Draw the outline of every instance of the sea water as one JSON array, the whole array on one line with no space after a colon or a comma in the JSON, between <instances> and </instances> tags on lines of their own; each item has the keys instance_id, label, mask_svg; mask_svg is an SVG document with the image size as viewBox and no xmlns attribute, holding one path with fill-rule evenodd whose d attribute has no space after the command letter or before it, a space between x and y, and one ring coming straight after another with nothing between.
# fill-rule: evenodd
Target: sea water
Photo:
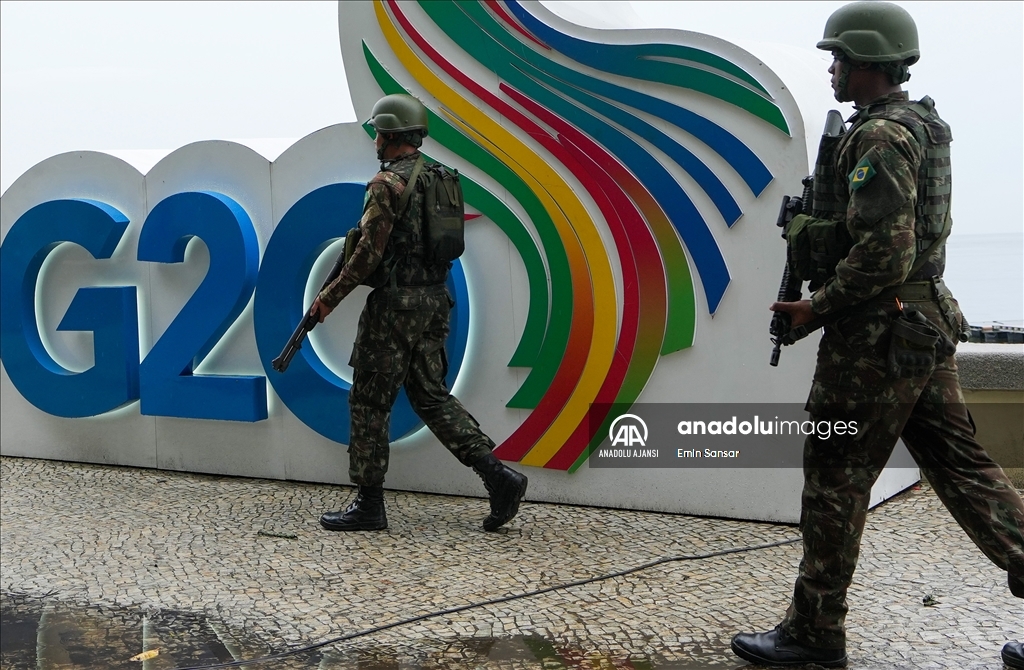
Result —
<instances>
[{"instance_id":1,"label":"sea water","mask_svg":"<svg viewBox=\"0 0 1024 670\"><path fill-rule=\"evenodd\" d=\"M954 230L947 243L947 260L944 279L958 301L969 322L975 326L997 322L1007 325L1024 326L1024 233L960 234Z\"/></svg>"}]
</instances>

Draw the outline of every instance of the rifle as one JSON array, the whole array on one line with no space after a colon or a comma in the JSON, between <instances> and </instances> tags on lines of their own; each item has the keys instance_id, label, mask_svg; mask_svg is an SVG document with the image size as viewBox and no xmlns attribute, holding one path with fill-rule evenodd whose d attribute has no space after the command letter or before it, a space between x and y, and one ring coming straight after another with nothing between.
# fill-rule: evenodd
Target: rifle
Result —
<instances>
[{"instance_id":1,"label":"rifle","mask_svg":"<svg viewBox=\"0 0 1024 670\"><path fill-rule=\"evenodd\" d=\"M782 345L791 345L822 325L820 320L791 329L791 316L784 312L774 312L770 326L770 332L774 346L771 354L770 365L777 367ZM776 226L783 229L782 237L787 239L786 226L799 214L813 215L813 177L809 176L802 179L803 191L801 197L784 196ZM795 302L801 299L802 281L791 272L791 254L787 245L787 257L777 302ZM827 113L818 160L822 160L822 152L827 143L834 142L847 131L841 114L835 110L831 110Z\"/></svg>"},{"instance_id":2,"label":"rifle","mask_svg":"<svg viewBox=\"0 0 1024 670\"><path fill-rule=\"evenodd\" d=\"M813 186L813 177L809 176L802 179L803 192L800 197L783 196L782 202L776 225L784 230L783 236L785 239L785 228L796 215L806 213L810 208ZM774 311L769 330L774 347L771 354L770 366L778 366L782 345L793 343L785 341L791 330L791 316L786 312ZM796 302L802 298L802 281L791 272L788 249L777 302Z\"/></svg>"},{"instance_id":3,"label":"rifle","mask_svg":"<svg viewBox=\"0 0 1024 670\"><path fill-rule=\"evenodd\" d=\"M272 368L281 373L286 371L292 359L301 347L303 341L307 335L319 322L318 317L311 314L307 311L303 319L296 328L279 356L272 361ZM339 256L320 290L322 291L334 281L339 275L346 262L346 254L344 249Z\"/></svg>"}]
</instances>

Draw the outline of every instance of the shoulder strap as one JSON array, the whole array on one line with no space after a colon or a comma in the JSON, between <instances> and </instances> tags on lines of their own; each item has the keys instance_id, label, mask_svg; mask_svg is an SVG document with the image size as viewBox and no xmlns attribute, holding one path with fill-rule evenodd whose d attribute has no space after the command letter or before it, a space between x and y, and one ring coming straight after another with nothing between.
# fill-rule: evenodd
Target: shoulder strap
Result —
<instances>
[{"instance_id":1,"label":"shoulder strap","mask_svg":"<svg viewBox=\"0 0 1024 670\"><path fill-rule=\"evenodd\" d=\"M409 180L400 198L396 215L396 220L404 215L420 174L424 165L424 161L422 153L417 159Z\"/></svg>"}]
</instances>

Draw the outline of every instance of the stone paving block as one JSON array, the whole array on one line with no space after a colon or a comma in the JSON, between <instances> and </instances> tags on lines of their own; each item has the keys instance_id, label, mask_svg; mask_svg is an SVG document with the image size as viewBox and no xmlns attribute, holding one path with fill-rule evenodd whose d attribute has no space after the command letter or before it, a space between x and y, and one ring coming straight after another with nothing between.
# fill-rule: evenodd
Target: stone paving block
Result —
<instances>
[{"instance_id":1,"label":"stone paving block","mask_svg":"<svg viewBox=\"0 0 1024 670\"><path fill-rule=\"evenodd\" d=\"M8 458L0 458L0 593L88 607L187 612L206 617L251 658L288 645L305 644L439 610L590 578L668 557L689 556L792 539L799 534L790 526L628 511L525 503L505 534L482 533L478 527L487 502L474 499L386 491L390 528L376 533L330 533L318 528L318 515L347 503L350 488ZM429 619L339 644L280 667L483 668L739 667L727 645L734 632L773 628L787 605L800 556L800 545L785 545L741 553L661 564L640 572ZM1000 645L1024 634L1024 607L1007 592L1005 577L971 544L926 485L893 498L870 514L855 582L849 594L849 654L852 668L997 668ZM939 603L924 606L928 594Z\"/></svg>"}]
</instances>

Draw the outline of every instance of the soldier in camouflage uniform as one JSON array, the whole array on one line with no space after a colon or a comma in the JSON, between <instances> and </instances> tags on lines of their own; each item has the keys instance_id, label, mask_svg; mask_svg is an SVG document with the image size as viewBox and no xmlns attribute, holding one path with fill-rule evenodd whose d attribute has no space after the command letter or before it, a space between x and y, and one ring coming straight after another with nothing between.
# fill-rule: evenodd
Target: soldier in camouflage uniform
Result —
<instances>
[{"instance_id":1,"label":"soldier in camouflage uniform","mask_svg":"<svg viewBox=\"0 0 1024 670\"><path fill-rule=\"evenodd\" d=\"M949 127L938 117L929 98L913 103L901 89L919 55L916 25L904 9L886 2L855 2L834 12L817 47L832 51L835 59L830 69L837 100L854 102L858 111L831 157L818 157L813 215L838 221L838 232L848 238L833 275L805 301L772 304L771 310L790 313L793 327L818 321L826 323L807 406L813 420L857 420L858 433L805 441L801 524L804 550L792 602L782 622L773 632L735 635L731 648L747 661L774 666L816 664L827 667L845 667L846 591L852 580L873 485L900 436L946 508L991 561L1007 572L1012 594L1024 598L1024 503L1005 475L974 439L974 428L964 403L954 358L936 353L934 336L929 351L901 339L909 332L896 325L902 314L921 313L930 324L916 324L951 345L965 327L959 308L941 279L944 263L944 241L949 229ZM1010 642L1003 649L1003 660L1012 667L1024 667L1020 643Z\"/></svg>"},{"instance_id":2,"label":"soldier in camouflage uniform","mask_svg":"<svg viewBox=\"0 0 1024 670\"><path fill-rule=\"evenodd\" d=\"M353 380L349 397L351 424L349 477L359 487L356 499L344 512L326 512L319 521L328 530L377 530L387 528L382 486L388 468L390 414L400 388L404 385L411 405L432 432L462 464L471 467L480 475L490 496L490 513L483 521L484 530L495 530L515 517L527 486L527 478L504 465L492 453L494 444L470 414L446 387L447 362L444 345L449 333L449 312L454 303L445 286L450 262L428 262L423 248L424 196L421 179L412 192L402 199L420 157L418 149L427 133L427 111L419 101L408 95L389 95L375 103L369 123L377 130L376 144L382 170L368 182L358 244L337 279L320 293L310 312L321 321L360 283L374 287L361 314L351 360Z\"/></svg>"}]
</instances>

